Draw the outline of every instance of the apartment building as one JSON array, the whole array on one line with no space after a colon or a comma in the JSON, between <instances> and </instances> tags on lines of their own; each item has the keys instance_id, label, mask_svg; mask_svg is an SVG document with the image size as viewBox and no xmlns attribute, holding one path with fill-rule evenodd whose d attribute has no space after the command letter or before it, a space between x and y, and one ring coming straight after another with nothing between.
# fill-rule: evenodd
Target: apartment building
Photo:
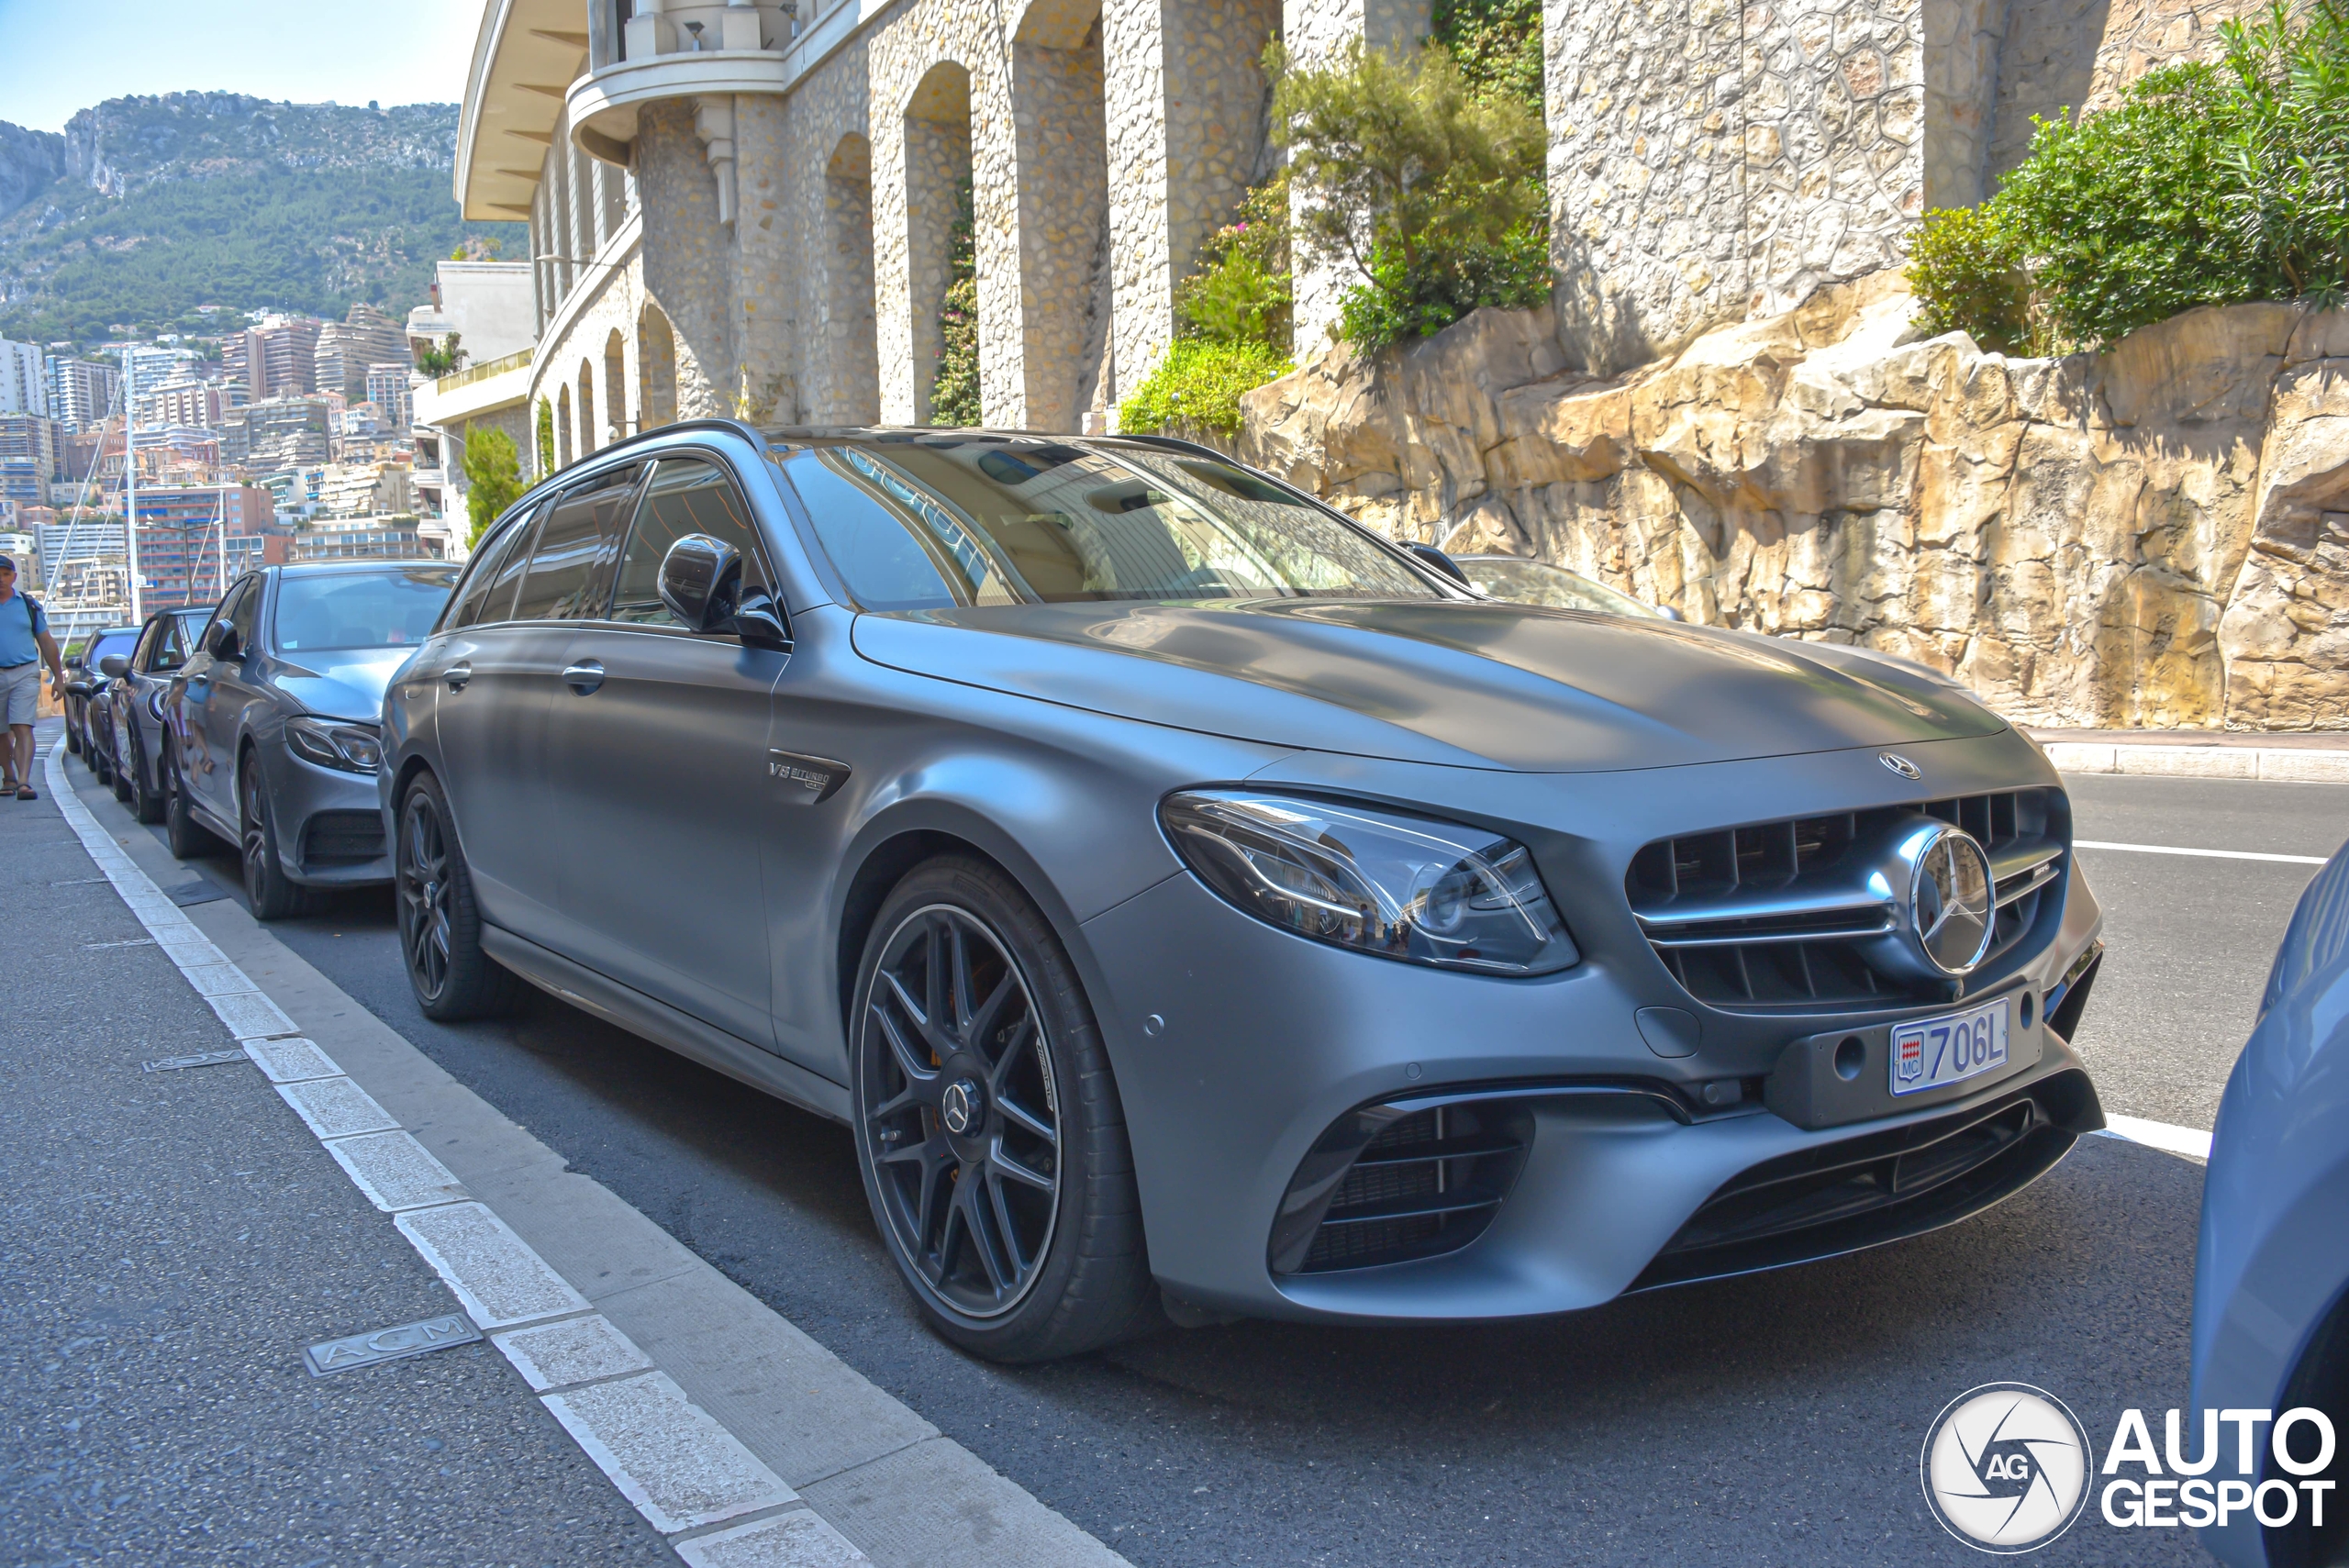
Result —
<instances>
[{"instance_id":1,"label":"apartment building","mask_svg":"<svg viewBox=\"0 0 2349 1568\"><path fill-rule=\"evenodd\" d=\"M54 356L46 361L49 382L50 416L69 431L95 430L108 417L117 415L121 380L117 367L90 361Z\"/></svg>"},{"instance_id":2,"label":"apartment building","mask_svg":"<svg viewBox=\"0 0 2349 1568\"><path fill-rule=\"evenodd\" d=\"M368 398L368 378L372 367L384 364L412 365L406 337L399 324L375 306L362 303L351 306L344 322L326 324L319 331L314 351L314 390L339 392L353 403Z\"/></svg>"},{"instance_id":3,"label":"apartment building","mask_svg":"<svg viewBox=\"0 0 2349 1568\"><path fill-rule=\"evenodd\" d=\"M139 563L144 607L150 610L181 605L211 603L239 573L259 565L289 559L288 531L276 526L273 496L265 490L246 484L143 487L137 495Z\"/></svg>"},{"instance_id":4,"label":"apartment building","mask_svg":"<svg viewBox=\"0 0 2349 1568\"><path fill-rule=\"evenodd\" d=\"M397 361L374 364L368 367L364 385L364 400L374 405L385 425L394 431L405 431L410 427L412 413L411 382L416 373L412 362L403 359Z\"/></svg>"},{"instance_id":5,"label":"apartment building","mask_svg":"<svg viewBox=\"0 0 2349 1568\"><path fill-rule=\"evenodd\" d=\"M221 383L181 375L154 388L151 394L141 388L139 398L141 424L207 428L219 426L227 410Z\"/></svg>"},{"instance_id":6,"label":"apartment building","mask_svg":"<svg viewBox=\"0 0 2349 1568\"><path fill-rule=\"evenodd\" d=\"M51 413L46 355L35 345L0 339L0 416L23 415L48 417Z\"/></svg>"},{"instance_id":7,"label":"apartment building","mask_svg":"<svg viewBox=\"0 0 2349 1568\"><path fill-rule=\"evenodd\" d=\"M244 385L252 403L317 391L316 370L317 349L325 323L309 317L272 317L223 342L223 379Z\"/></svg>"},{"instance_id":8,"label":"apartment building","mask_svg":"<svg viewBox=\"0 0 2349 1568\"><path fill-rule=\"evenodd\" d=\"M258 473L308 464L322 464L331 456L332 412L328 399L316 396L287 396L257 401L225 417L220 430L222 459L227 463Z\"/></svg>"},{"instance_id":9,"label":"apartment building","mask_svg":"<svg viewBox=\"0 0 2349 1568\"><path fill-rule=\"evenodd\" d=\"M23 460L34 462L45 479L52 482L63 475L61 433L55 421L36 413L0 413L0 461Z\"/></svg>"}]
</instances>

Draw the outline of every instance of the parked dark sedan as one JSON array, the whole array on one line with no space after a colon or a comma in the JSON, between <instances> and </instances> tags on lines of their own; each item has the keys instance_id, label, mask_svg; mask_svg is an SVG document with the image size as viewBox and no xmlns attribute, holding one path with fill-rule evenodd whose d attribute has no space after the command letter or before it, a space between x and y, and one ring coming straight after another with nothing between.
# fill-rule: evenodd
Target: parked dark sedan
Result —
<instances>
[{"instance_id":1,"label":"parked dark sedan","mask_svg":"<svg viewBox=\"0 0 2349 1568\"><path fill-rule=\"evenodd\" d=\"M106 749L115 796L131 806L139 822L161 822L164 805L163 779L168 748L164 743L163 704L173 677L184 664L213 609L209 605L175 607L150 615L129 655L107 654L100 662L101 673L109 678L100 706L110 742Z\"/></svg>"},{"instance_id":2,"label":"parked dark sedan","mask_svg":"<svg viewBox=\"0 0 2349 1568\"><path fill-rule=\"evenodd\" d=\"M273 919L306 908L317 888L379 884L391 879L374 783L384 682L415 652L440 614L458 569L436 562L399 562L271 566L233 582L164 700L171 743L164 812L171 849L183 859L207 851L216 837L239 847L249 899L257 917Z\"/></svg>"},{"instance_id":3,"label":"parked dark sedan","mask_svg":"<svg viewBox=\"0 0 2349 1568\"><path fill-rule=\"evenodd\" d=\"M61 662L66 679L63 705L68 753L80 756L103 782L111 779L105 756L92 742L93 699L109 680L99 667L104 657L128 653L140 629L135 626L118 626L98 629L77 647L65 652Z\"/></svg>"},{"instance_id":4,"label":"parked dark sedan","mask_svg":"<svg viewBox=\"0 0 2349 1568\"><path fill-rule=\"evenodd\" d=\"M2034 1181L2103 1118L2070 1037L2096 961L2100 912L2071 855L2068 802L2043 753L1960 691L1836 649L1624 616L1496 603L1290 488L1185 442L939 431L760 431L713 420L622 441L529 494L484 543L430 638L386 693L381 796L395 839L402 949L420 1006L444 1019L510 1005L519 978L851 1128L877 1228L928 1320L953 1342L1003 1360L1063 1355L1160 1322L1233 1314L1361 1323L1555 1314L1640 1290L1844 1253L1958 1221Z\"/></svg>"}]
</instances>

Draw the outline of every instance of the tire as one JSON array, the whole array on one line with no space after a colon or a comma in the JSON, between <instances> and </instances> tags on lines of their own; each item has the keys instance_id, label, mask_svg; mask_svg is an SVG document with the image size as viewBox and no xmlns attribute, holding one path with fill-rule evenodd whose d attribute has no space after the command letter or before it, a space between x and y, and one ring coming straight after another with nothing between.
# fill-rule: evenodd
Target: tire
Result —
<instances>
[{"instance_id":1,"label":"tire","mask_svg":"<svg viewBox=\"0 0 2349 1568\"><path fill-rule=\"evenodd\" d=\"M152 825L163 820L167 802L163 790L150 785L148 782L153 772L144 755L143 743L137 729L132 728L129 741L129 801L135 819L140 824Z\"/></svg>"},{"instance_id":2,"label":"tire","mask_svg":"<svg viewBox=\"0 0 2349 1568\"><path fill-rule=\"evenodd\" d=\"M431 773L419 773L403 794L395 820L395 892L405 968L421 1010L430 1019L445 1022L499 1016L518 1010L528 991L521 978L496 962L481 948L481 917L444 792Z\"/></svg>"},{"instance_id":3,"label":"tire","mask_svg":"<svg viewBox=\"0 0 2349 1568\"><path fill-rule=\"evenodd\" d=\"M253 917L265 922L307 912L314 905L314 895L309 889L290 880L284 870L267 795L255 753L246 751L239 768L240 852L246 891Z\"/></svg>"},{"instance_id":4,"label":"tire","mask_svg":"<svg viewBox=\"0 0 2349 1568\"><path fill-rule=\"evenodd\" d=\"M128 772L123 764L120 755L123 747L118 735L108 761L109 782L115 797L120 802L129 804L134 796Z\"/></svg>"},{"instance_id":5,"label":"tire","mask_svg":"<svg viewBox=\"0 0 2349 1568\"><path fill-rule=\"evenodd\" d=\"M213 853L226 847L220 839L195 819L190 809L185 786L180 775L176 760L167 753L163 767L164 789L164 817L167 845L175 859L184 861Z\"/></svg>"},{"instance_id":6,"label":"tire","mask_svg":"<svg viewBox=\"0 0 2349 1568\"><path fill-rule=\"evenodd\" d=\"M94 736L85 735L83 756L97 783L107 785L112 783L113 771L106 757L99 751Z\"/></svg>"},{"instance_id":7,"label":"tire","mask_svg":"<svg viewBox=\"0 0 2349 1568\"><path fill-rule=\"evenodd\" d=\"M69 698L66 715L66 742L69 754L76 756L85 756L83 741L73 715Z\"/></svg>"},{"instance_id":8,"label":"tire","mask_svg":"<svg viewBox=\"0 0 2349 1568\"><path fill-rule=\"evenodd\" d=\"M1078 1353L1161 1327L1120 1101L1097 1027L1074 968L1049 924L1018 884L996 866L972 857L948 855L916 867L893 890L877 917L859 967L852 1029L852 1122L870 1206L891 1255L933 1330L961 1349L999 1362L1038 1362Z\"/></svg>"}]
</instances>

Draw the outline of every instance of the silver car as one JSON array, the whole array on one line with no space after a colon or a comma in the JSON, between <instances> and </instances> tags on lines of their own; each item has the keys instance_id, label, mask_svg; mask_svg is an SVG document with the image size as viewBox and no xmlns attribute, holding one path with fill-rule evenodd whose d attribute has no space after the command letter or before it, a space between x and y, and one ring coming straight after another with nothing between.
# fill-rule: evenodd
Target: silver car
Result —
<instances>
[{"instance_id":1,"label":"silver car","mask_svg":"<svg viewBox=\"0 0 2349 1568\"><path fill-rule=\"evenodd\" d=\"M415 652L439 617L458 572L443 562L409 561L268 566L233 582L159 703L167 734L162 811L170 847L182 859L217 850L221 840L238 849L249 901L256 917L268 920L301 912L326 888L378 885L391 880L373 775L378 759L377 723L386 680Z\"/></svg>"},{"instance_id":2,"label":"silver car","mask_svg":"<svg viewBox=\"0 0 2349 1568\"><path fill-rule=\"evenodd\" d=\"M621 442L531 492L486 537L437 627L386 693L380 780L409 978L427 1014L451 1018L514 1006L525 982L852 1128L876 1225L929 1320L955 1343L1006 1361L1066 1354L1160 1324L1240 1315L1365 1323L1557 1314L1645 1289L1840 1254L1958 1221L2031 1183L2102 1118L2069 1040L2095 972L2100 912L2071 855L2068 802L2039 749L1953 685L1833 649L1613 615L1495 603L1270 478L1177 441L936 431L772 431L700 421Z\"/></svg>"}]
</instances>

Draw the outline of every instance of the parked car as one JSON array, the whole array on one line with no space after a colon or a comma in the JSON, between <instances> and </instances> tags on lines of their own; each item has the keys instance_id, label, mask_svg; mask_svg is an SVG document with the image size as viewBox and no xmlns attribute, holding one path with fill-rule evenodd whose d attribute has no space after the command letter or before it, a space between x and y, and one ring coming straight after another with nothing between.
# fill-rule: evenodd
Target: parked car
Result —
<instances>
[{"instance_id":1,"label":"parked car","mask_svg":"<svg viewBox=\"0 0 2349 1568\"><path fill-rule=\"evenodd\" d=\"M164 795L162 781L168 749L164 743L163 704L173 678L184 664L212 611L211 605L173 607L150 616L129 654L106 654L99 665L108 681L101 705L110 742L106 753L116 797L130 805L139 822L152 824L163 820Z\"/></svg>"},{"instance_id":2,"label":"parked car","mask_svg":"<svg viewBox=\"0 0 2349 1568\"><path fill-rule=\"evenodd\" d=\"M136 626L117 626L98 629L74 648L64 651L61 662L66 678L63 706L68 751L97 773L102 762L91 744L91 701L108 678L99 669L99 662L108 655L128 653L140 629Z\"/></svg>"},{"instance_id":3,"label":"parked car","mask_svg":"<svg viewBox=\"0 0 2349 1568\"><path fill-rule=\"evenodd\" d=\"M2186 1450L2201 1451L2202 1412L2253 1410L2278 1418L2300 1407L2322 1412L2333 1428L2331 1462L2323 1465L2316 1424L2297 1420L2284 1438L2296 1469L2279 1464L2269 1428L2246 1429L2260 1473L2241 1477L2232 1434L2223 1447L2229 1460L2214 1473L2266 1493L2262 1510L2275 1517L2286 1511L2270 1481L2299 1502L2288 1523L2268 1527L2246 1508L2199 1534L2218 1558L2239 1568L2309 1568L2349 1561L2343 1499L2349 1493L2349 846L2335 853L2303 893L2271 968L2258 1020L2222 1094L2203 1189L2192 1335L2194 1430ZM2331 1483L2320 1511L2310 1486Z\"/></svg>"},{"instance_id":4,"label":"parked car","mask_svg":"<svg viewBox=\"0 0 2349 1568\"><path fill-rule=\"evenodd\" d=\"M1360 1323L1513 1318L1591 1307L1620 1294L1844 1253L1955 1222L2032 1182L2103 1118L2069 1040L2097 962L2100 911L2072 858L2066 796L2041 751L1963 694L1823 645L1491 601L1299 493L1183 441L934 431L773 431L698 420L619 442L529 493L484 539L432 635L386 691L380 792L394 839L403 960L427 1016L451 1019L512 1006L524 981L851 1128L875 1223L920 1310L952 1342L1008 1361L1066 1354L1158 1322L1240 1315Z\"/></svg>"},{"instance_id":5,"label":"parked car","mask_svg":"<svg viewBox=\"0 0 2349 1568\"><path fill-rule=\"evenodd\" d=\"M1520 557L1486 554L1452 556L1467 581L1483 594L1507 601L1649 618L1682 619L1678 611L1653 605L1586 576L1552 563Z\"/></svg>"},{"instance_id":6,"label":"parked car","mask_svg":"<svg viewBox=\"0 0 2349 1568\"><path fill-rule=\"evenodd\" d=\"M211 850L215 837L238 847L252 911L265 920L307 908L313 889L380 884L391 880L374 780L384 682L415 652L441 610L458 569L434 562L381 562L268 566L234 581L163 700L171 743L164 789L167 834L173 853L184 858Z\"/></svg>"}]
</instances>

